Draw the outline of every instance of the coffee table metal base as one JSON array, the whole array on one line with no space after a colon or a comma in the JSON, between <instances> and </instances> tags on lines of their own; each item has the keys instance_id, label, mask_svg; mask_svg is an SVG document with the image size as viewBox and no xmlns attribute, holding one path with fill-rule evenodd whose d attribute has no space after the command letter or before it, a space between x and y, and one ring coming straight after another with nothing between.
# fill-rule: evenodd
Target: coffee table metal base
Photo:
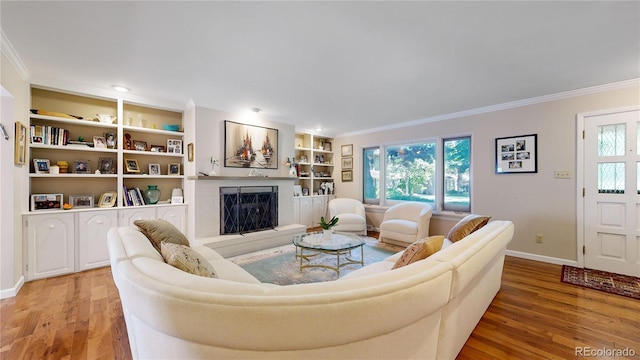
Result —
<instances>
[{"instance_id":1,"label":"coffee table metal base","mask_svg":"<svg viewBox=\"0 0 640 360\"><path fill-rule=\"evenodd\" d=\"M363 244L359 245L361 253L360 260L350 258L352 249L342 250L309 249L305 249L311 254L303 254L305 248L296 246L296 258L300 258L300 268L301 272L305 268L327 268L336 271L339 278L340 274L340 268L352 264L359 264L364 267ZM311 262L312 258L322 254L336 255L336 266L320 264L315 264ZM344 261L341 262L341 256L344 255ZM307 264L303 264L303 260L307 261Z\"/></svg>"}]
</instances>

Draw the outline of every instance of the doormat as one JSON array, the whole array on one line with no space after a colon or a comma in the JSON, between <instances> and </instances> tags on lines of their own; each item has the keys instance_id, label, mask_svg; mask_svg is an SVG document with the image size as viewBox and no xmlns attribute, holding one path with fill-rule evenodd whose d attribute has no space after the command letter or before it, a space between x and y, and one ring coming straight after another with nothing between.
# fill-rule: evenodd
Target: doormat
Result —
<instances>
[{"instance_id":1,"label":"doormat","mask_svg":"<svg viewBox=\"0 0 640 360\"><path fill-rule=\"evenodd\" d=\"M596 270L575 267L564 265L563 264L561 282L568 283L613 294L625 296L637 299L640 299L640 278L631 276L622 275Z\"/></svg>"}]
</instances>

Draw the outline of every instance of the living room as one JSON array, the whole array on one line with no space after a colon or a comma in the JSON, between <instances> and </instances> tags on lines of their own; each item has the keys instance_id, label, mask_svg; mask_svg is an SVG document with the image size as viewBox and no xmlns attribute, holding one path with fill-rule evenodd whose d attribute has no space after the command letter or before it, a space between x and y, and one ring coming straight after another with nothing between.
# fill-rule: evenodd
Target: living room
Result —
<instances>
[{"instance_id":1,"label":"living room","mask_svg":"<svg viewBox=\"0 0 640 360\"><path fill-rule=\"evenodd\" d=\"M630 49L624 54L633 53L631 57L602 60L601 72L595 74L580 87L567 88L562 85L563 78L556 78L555 90L533 96L520 96L523 92L505 96L502 101L487 103L482 101L483 87L492 87L492 77L505 77L500 73L470 82L448 82L438 85L478 99L475 106L461 108L454 106L457 100L450 98L439 99L435 92L402 95L416 102L447 102L448 109L435 114L426 112L405 118L396 118L392 112L371 114L388 118L384 124L370 125L365 116L341 122L357 124L345 131L332 133L334 150L344 145L353 145L353 181L345 182L336 179L336 196L362 199L362 149L370 146L393 144L423 139L467 135L472 136L472 177L471 208L474 213L490 215L494 219L507 219L515 223L515 234L508 248L508 255L555 264L580 265L584 262L581 249L584 241L580 234L580 227L584 222L580 215L580 185L583 180L578 172L581 165L577 116L607 110L640 106L640 85L638 81L638 35L632 35L629 43ZM306 119L295 124L296 117L286 118L263 103L248 103L252 97L234 93L250 107L258 106L264 109L259 120L249 120L245 114L225 106L203 105L204 99L196 99L189 108L182 97L164 101L170 95L171 89L162 89L156 98L123 95L146 104L182 109L193 117L186 117L185 129L192 125L185 135L185 143L192 142L196 144L195 162L185 164L185 174L193 175L211 168L210 157L223 158L224 136L221 123L225 120L256 124L280 129L281 161L294 152L294 132L311 128ZM4 294L19 293L24 264L22 212L28 211L29 190L25 180L25 168L13 166L13 144L4 140L1 150L0 203L1 253L2 273L0 287ZM34 84L74 92L103 95L105 91L86 84L80 79L72 80L38 72L38 78L30 78L30 66L12 56L6 46L15 42L9 31L3 27L1 84L8 97L3 93L2 123L7 130L13 129L15 120L27 123L26 109L30 109L30 85ZM537 172L524 174L495 174L496 138L537 133ZM372 228L376 228L387 205L367 205ZM521 83L530 82L533 89L540 75L514 76L513 82ZM319 97L314 105L305 104L310 118L315 118L314 108L324 107L327 100ZM461 214L439 212L434 215L434 221L450 221ZM248 171L221 167L219 173L238 177ZM273 53L263 48L255 48L257 58L274 58ZM270 176L287 176L285 167L274 170L263 170ZM553 177L556 170L570 171L570 179ZM195 225L195 210L189 206L187 217L190 224ZM576 78L589 78L591 74L567 74L567 82ZM524 68L538 66L533 59L521 59ZM606 72L613 67L629 71L623 74ZM249 83L247 88L269 86L244 80ZM409 76L398 70L388 71L398 77ZM193 200L197 195L188 191L188 181L184 192ZM17 39L15 53L32 62L33 58L17 52ZM406 105L389 102L386 106L393 108ZM187 226L189 235L195 236L195 228ZM93 57L78 48L77 52L88 58ZM358 106L358 97L346 98ZM548 57L561 57L549 49ZM536 242L537 235L543 235L543 242ZM5 98L11 98L11 104L5 107ZM216 82L204 76L202 82ZM134 58L136 49L127 49ZM626 4L637 10L637 3ZM3 5L3 24L7 8ZM135 17L126 21L136 23ZM286 103L275 103L282 108ZM201 83L192 83L195 89ZM291 103L292 108L302 106Z\"/></svg>"}]
</instances>

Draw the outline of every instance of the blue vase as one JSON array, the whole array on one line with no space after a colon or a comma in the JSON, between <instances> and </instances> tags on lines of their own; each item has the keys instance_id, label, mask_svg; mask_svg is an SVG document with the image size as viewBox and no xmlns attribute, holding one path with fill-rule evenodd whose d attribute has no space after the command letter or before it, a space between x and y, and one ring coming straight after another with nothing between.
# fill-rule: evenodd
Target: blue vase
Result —
<instances>
[{"instance_id":1,"label":"blue vase","mask_svg":"<svg viewBox=\"0 0 640 360\"><path fill-rule=\"evenodd\" d=\"M148 187L144 192L146 204L156 204L159 200L160 196L160 192L161 193L159 189L157 189L157 185L148 185Z\"/></svg>"}]
</instances>

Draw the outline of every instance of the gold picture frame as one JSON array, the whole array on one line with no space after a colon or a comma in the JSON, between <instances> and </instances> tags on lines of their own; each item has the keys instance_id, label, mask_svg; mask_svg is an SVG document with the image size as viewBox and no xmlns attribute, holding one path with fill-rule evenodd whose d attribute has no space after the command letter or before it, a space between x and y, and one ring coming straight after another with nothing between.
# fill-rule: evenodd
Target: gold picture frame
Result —
<instances>
[{"instance_id":1,"label":"gold picture frame","mask_svg":"<svg viewBox=\"0 0 640 360\"><path fill-rule=\"evenodd\" d=\"M27 145L26 141L27 137L27 131L26 126L21 123L18 120L15 124L15 138L14 161L16 165L26 165L26 151Z\"/></svg>"},{"instance_id":2,"label":"gold picture frame","mask_svg":"<svg viewBox=\"0 0 640 360\"><path fill-rule=\"evenodd\" d=\"M100 197L99 204L98 202L98 207L103 208L113 207L115 205L117 197L117 193L115 192L104 192Z\"/></svg>"},{"instance_id":3,"label":"gold picture frame","mask_svg":"<svg viewBox=\"0 0 640 360\"><path fill-rule=\"evenodd\" d=\"M125 168L127 173L140 173L140 168L138 164L137 160L133 159L125 159Z\"/></svg>"}]
</instances>

